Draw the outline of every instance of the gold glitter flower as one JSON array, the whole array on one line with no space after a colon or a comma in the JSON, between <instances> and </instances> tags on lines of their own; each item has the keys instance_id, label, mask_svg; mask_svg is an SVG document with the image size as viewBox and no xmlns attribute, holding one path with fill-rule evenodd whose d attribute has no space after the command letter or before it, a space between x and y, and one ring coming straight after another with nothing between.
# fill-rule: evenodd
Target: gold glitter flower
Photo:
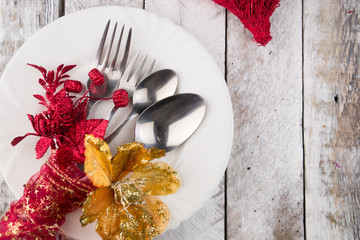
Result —
<instances>
[{"instance_id":1,"label":"gold glitter flower","mask_svg":"<svg viewBox=\"0 0 360 240\"><path fill-rule=\"evenodd\" d=\"M172 194L176 192L181 184L176 172L172 168L171 166L163 162L150 163L150 161L165 155L165 151L154 148L149 149L145 149L141 143L135 142L123 145L118 147L118 153L114 156L111 155L109 146L101 139L88 135L85 139L85 162L84 166L86 174L93 183L98 188L89 194L83 205L83 214L80 220L83 225L93 222L97 219L96 230L102 239L131 240L141 239L142 240L151 239L163 232L166 228L169 221L169 212L167 206L159 199L155 196Z\"/></svg>"}]
</instances>

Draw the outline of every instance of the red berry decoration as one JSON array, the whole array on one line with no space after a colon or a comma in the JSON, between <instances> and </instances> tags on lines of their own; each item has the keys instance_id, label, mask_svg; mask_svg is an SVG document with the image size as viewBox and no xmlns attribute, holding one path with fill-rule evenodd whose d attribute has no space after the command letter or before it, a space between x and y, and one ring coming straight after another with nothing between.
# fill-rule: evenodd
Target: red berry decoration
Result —
<instances>
[{"instance_id":1,"label":"red berry decoration","mask_svg":"<svg viewBox=\"0 0 360 240\"><path fill-rule=\"evenodd\" d=\"M66 80L64 83L64 89L68 92L76 93L80 93L82 89L82 83L80 81L72 80Z\"/></svg>"},{"instance_id":2,"label":"red berry decoration","mask_svg":"<svg viewBox=\"0 0 360 240\"><path fill-rule=\"evenodd\" d=\"M113 96L113 101L115 105L115 107L119 108L120 107L126 107L128 105L129 101L129 95L127 91L123 89L119 89L119 90L114 91Z\"/></svg>"},{"instance_id":3,"label":"red berry decoration","mask_svg":"<svg viewBox=\"0 0 360 240\"><path fill-rule=\"evenodd\" d=\"M88 73L89 78L93 81L93 82L96 86L100 86L104 84L105 83L105 79L104 76L98 69L94 68Z\"/></svg>"}]
</instances>

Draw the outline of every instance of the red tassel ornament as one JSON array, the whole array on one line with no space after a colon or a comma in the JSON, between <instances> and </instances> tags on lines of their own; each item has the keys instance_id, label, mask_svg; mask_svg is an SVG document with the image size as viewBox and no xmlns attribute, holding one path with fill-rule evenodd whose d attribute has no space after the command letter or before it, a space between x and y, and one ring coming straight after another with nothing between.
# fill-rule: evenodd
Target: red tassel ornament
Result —
<instances>
[{"instance_id":1,"label":"red tassel ornament","mask_svg":"<svg viewBox=\"0 0 360 240\"><path fill-rule=\"evenodd\" d=\"M270 34L270 18L277 7L279 7L279 0L212 0L216 3L226 8L240 19L240 20L249 31L253 34L254 40L262 46L266 46L266 44L273 38Z\"/></svg>"}]
</instances>

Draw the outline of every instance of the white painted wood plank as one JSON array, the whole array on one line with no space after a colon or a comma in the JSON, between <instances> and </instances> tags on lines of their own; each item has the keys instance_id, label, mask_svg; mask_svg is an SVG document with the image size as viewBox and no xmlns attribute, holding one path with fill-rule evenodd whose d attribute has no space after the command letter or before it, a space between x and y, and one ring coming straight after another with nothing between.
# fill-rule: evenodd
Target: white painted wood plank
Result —
<instances>
[{"instance_id":1,"label":"white painted wood plank","mask_svg":"<svg viewBox=\"0 0 360 240\"><path fill-rule=\"evenodd\" d=\"M160 16L168 18L185 29L199 40L214 58L222 72L224 72L225 62L225 10L211 1L177 0L179 1L167 0L158 1L156 0L145 0L145 9ZM214 239L218 240L225 238L224 219L224 182L223 180L213 196L202 209L188 220L184 222L176 229L165 233L156 239L173 240Z\"/></svg>"},{"instance_id":2,"label":"white painted wood plank","mask_svg":"<svg viewBox=\"0 0 360 240\"><path fill-rule=\"evenodd\" d=\"M346 0L342 1L330 0L325 3L306 0L304 4L304 80L305 112L304 116L306 161L306 234L308 239L360 239L360 177L360 152L359 140L360 136L359 118L360 102L359 82L360 52L360 2L356 0Z\"/></svg>"},{"instance_id":3,"label":"white painted wood plank","mask_svg":"<svg viewBox=\"0 0 360 240\"><path fill-rule=\"evenodd\" d=\"M2 217L9 208L11 201L15 200L15 197L8 187L1 174L0 175L0 220Z\"/></svg>"},{"instance_id":4,"label":"white painted wood plank","mask_svg":"<svg viewBox=\"0 0 360 240\"><path fill-rule=\"evenodd\" d=\"M54 20L58 18L58 0L40 1L28 1L24 0L12 1L1 0L0 11L1 16L0 27L0 41L1 45L0 64L0 72L2 73L7 63L13 55L21 46L26 40L40 29Z\"/></svg>"},{"instance_id":5,"label":"white painted wood plank","mask_svg":"<svg viewBox=\"0 0 360 240\"><path fill-rule=\"evenodd\" d=\"M100 6L126 6L130 7L143 8L143 0L65 0L65 14L69 14L70 13L88 8Z\"/></svg>"},{"instance_id":6,"label":"white painted wood plank","mask_svg":"<svg viewBox=\"0 0 360 240\"><path fill-rule=\"evenodd\" d=\"M302 21L302 12L301 1L283 0L271 18L272 26L271 30L273 38L266 47L260 47L253 41L250 33L233 14L228 14L227 45L228 84L233 103L235 124L235 132L232 156L227 171L227 217L227 239L233 240L244 239L303 239L304 235L303 222L303 183L302 114Z\"/></svg>"},{"instance_id":7,"label":"white painted wood plank","mask_svg":"<svg viewBox=\"0 0 360 240\"><path fill-rule=\"evenodd\" d=\"M26 40L40 29L54 20L58 18L58 1L54 0L45 1L29 1L25 0L13 1L8 1L2 0L0 3L0 60L0 74L1 76L10 59ZM15 198L7 186L0 172L0 219L7 210L11 201Z\"/></svg>"}]
</instances>

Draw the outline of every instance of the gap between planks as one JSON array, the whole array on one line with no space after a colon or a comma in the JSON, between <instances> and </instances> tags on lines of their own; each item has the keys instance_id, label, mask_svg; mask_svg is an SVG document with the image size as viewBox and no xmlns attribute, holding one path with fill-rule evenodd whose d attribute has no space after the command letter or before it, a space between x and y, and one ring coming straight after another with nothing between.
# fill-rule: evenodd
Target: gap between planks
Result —
<instances>
[{"instance_id":1,"label":"gap between planks","mask_svg":"<svg viewBox=\"0 0 360 240\"><path fill-rule=\"evenodd\" d=\"M227 211L228 213L227 204L227 170L226 168L224 175L224 240L226 240L228 239L227 228L228 221L227 220ZM224 78L227 84L228 69L227 66L228 61L227 63L227 41L228 17L228 11L226 8L225 13L225 38L224 63Z\"/></svg>"},{"instance_id":2,"label":"gap between planks","mask_svg":"<svg viewBox=\"0 0 360 240\"><path fill-rule=\"evenodd\" d=\"M59 1L58 4L58 16L59 18L65 15L65 0L57 0Z\"/></svg>"},{"instance_id":3,"label":"gap between planks","mask_svg":"<svg viewBox=\"0 0 360 240\"><path fill-rule=\"evenodd\" d=\"M304 240L306 240L306 181L305 170L306 164L305 166L306 161L305 156L305 120L304 122L305 116L305 107L304 109L305 103L304 80L304 0L302 0L301 5L301 16L302 32L302 38L301 42L302 44L301 48L302 54L302 67L301 65L302 71L302 90L301 88L302 94L302 117L301 121L302 127L301 125L302 131L302 140L303 160L303 211L303 222Z\"/></svg>"}]
</instances>

